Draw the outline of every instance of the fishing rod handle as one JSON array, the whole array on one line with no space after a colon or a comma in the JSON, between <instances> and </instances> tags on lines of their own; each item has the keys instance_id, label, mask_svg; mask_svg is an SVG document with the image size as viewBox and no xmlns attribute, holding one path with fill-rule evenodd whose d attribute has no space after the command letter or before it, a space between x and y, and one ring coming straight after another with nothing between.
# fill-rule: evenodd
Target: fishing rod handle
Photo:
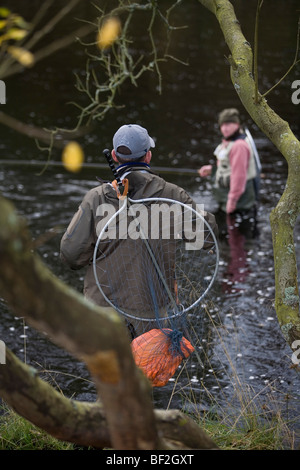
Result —
<instances>
[{"instance_id":1,"label":"fishing rod handle","mask_svg":"<svg viewBox=\"0 0 300 470\"><path fill-rule=\"evenodd\" d=\"M107 160L109 166L116 180L117 180L118 186L122 186L122 183L118 174L115 167L114 162L112 158L111 153L109 150L110 149L105 149L104 148L103 153Z\"/></svg>"}]
</instances>

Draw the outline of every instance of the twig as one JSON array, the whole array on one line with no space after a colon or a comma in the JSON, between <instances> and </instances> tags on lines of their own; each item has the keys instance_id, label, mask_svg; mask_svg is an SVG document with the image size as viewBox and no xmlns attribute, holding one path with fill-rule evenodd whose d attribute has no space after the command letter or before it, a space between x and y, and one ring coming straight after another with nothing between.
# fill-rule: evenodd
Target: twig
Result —
<instances>
[{"instance_id":1,"label":"twig","mask_svg":"<svg viewBox=\"0 0 300 470\"><path fill-rule=\"evenodd\" d=\"M263 0L258 0L257 5L256 13L255 26L254 50L254 71L255 91L255 101L256 105L259 101L258 94L258 27L260 10L262 6L263 2Z\"/></svg>"},{"instance_id":2,"label":"twig","mask_svg":"<svg viewBox=\"0 0 300 470\"><path fill-rule=\"evenodd\" d=\"M62 38L52 42L47 46L38 50L34 55L34 60L36 64L39 61L44 59L50 55L72 44L75 40L85 36L93 32L94 28L86 26L82 26L68 35ZM5 63L5 68L1 75L2 78L6 78L17 73L21 72L24 68L21 64L17 63L14 64L13 58L8 63L9 57Z\"/></svg>"},{"instance_id":3,"label":"twig","mask_svg":"<svg viewBox=\"0 0 300 470\"><path fill-rule=\"evenodd\" d=\"M67 5L60 10L55 16L51 18L49 22L38 31L35 34L26 44L26 49L30 49L44 37L51 32L58 23L74 8L79 1L80 0L71 0L73 1L67 3Z\"/></svg>"},{"instance_id":4,"label":"twig","mask_svg":"<svg viewBox=\"0 0 300 470\"><path fill-rule=\"evenodd\" d=\"M298 21L297 38L296 49L295 56L294 60L292 64L287 71L277 83L261 96L264 97L270 93L273 90L281 83L290 72L296 64L300 62L300 59L297 60L298 55L299 51L300 33L300 17Z\"/></svg>"}]
</instances>

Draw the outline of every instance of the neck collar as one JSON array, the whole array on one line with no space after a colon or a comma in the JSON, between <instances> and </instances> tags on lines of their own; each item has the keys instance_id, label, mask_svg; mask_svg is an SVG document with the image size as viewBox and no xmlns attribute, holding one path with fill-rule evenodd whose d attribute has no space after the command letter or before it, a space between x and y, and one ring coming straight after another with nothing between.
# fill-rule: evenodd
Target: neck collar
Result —
<instances>
[{"instance_id":1,"label":"neck collar","mask_svg":"<svg viewBox=\"0 0 300 470\"><path fill-rule=\"evenodd\" d=\"M128 167L138 167L136 166L146 167L150 168L150 167L147 163L143 162L127 162L122 164L121 164L117 167L117 171L119 171L119 169L121 169L125 167L128 169Z\"/></svg>"},{"instance_id":2,"label":"neck collar","mask_svg":"<svg viewBox=\"0 0 300 470\"><path fill-rule=\"evenodd\" d=\"M240 128L230 136L226 138L224 137L223 136L223 140L228 141L234 141L238 139L244 139L245 137L245 135L241 129Z\"/></svg>"},{"instance_id":3,"label":"neck collar","mask_svg":"<svg viewBox=\"0 0 300 470\"><path fill-rule=\"evenodd\" d=\"M129 173L133 171L138 171L138 170L142 171L142 170L146 171L150 171L150 165L144 162L127 162L118 166L116 169L119 175L122 176L126 173Z\"/></svg>"}]
</instances>

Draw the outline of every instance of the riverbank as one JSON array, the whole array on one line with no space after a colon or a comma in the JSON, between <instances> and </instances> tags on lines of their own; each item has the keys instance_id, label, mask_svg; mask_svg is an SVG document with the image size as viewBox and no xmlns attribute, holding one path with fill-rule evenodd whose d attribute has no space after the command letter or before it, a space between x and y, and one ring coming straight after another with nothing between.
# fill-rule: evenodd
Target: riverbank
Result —
<instances>
[{"instance_id":1,"label":"riverbank","mask_svg":"<svg viewBox=\"0 0 300 470\"><path fill-rule=\"evenodd\" d=\"M221 450L295 450L299 450L299 444L297 444L297 437L292 429L295 423L286 421L279 413L270 417L269 410L256 410L256 415L249 402L249 408L245 407L242 419L238 421L233 425L231 417L227 416L220 420L212 413L207 413L195 418L197 422L211 437ZM1 407L0 426L0 450L76 450L81 448L73 444L56 439L18 415L5 405ZM89 450L96 450L92 448Z\"/></svg>"}]
</instances>

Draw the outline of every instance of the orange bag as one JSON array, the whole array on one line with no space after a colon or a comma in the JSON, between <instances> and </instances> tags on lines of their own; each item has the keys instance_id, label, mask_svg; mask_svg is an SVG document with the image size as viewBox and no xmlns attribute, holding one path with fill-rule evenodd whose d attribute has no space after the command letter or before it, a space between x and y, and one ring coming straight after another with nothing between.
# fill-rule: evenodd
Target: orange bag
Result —
<instances>
[{"instance_id":1,"label":"orange bag","mask_svg":"<svg viewBox=\"0 0 300 470\"><path fill-rule=\"evenodd\" d=\"M175 331L170 329L153 329L134 339L131 344L133 355L137 366L141 369L151 382L153 387L163 387L173 375L184 358L187 358L195 349L188 340L181 336L179 347L174 347L173 343Z\"/></svg>"}]
</instances>

